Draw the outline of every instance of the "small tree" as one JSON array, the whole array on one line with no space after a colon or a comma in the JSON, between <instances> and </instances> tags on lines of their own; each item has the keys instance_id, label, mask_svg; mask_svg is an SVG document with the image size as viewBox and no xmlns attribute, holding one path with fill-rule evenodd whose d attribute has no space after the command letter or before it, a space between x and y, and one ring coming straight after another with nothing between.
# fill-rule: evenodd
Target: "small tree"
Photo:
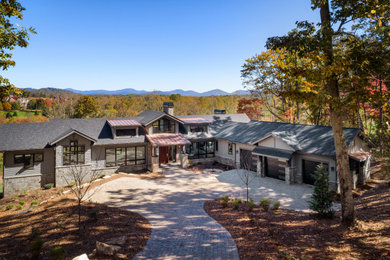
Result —
<instances>
[{"instance_id":1,"label":"small tree","mask_svg":"<svg viewBox=\"0 0 390 260\"><path fill-rule=\"evenodd\" d=\"M94 171L87 167L78 165L72 165L69 169L69 174L63 176L65 181L71 188L71 192L76 196L78 209L78 220L79 230L81 230L81 204L83 200L87 195L91 196L97 190L95 189L93 193L87 193L90 191L91 185L94 180L98 179L100 175L100 171Z\"/></svg>"},{"instance_id":2,"label":"small tree","mask_svg":"<svg viewBox=\"0 0 390 260\"><path fill-rule=\"evenodd\" d=\"M236 168L237 172L237 173L241 180L244 184L246 188L246 202L250 201L249 200L249 186L255 177L255 175L254 173L250 171L251 167L251 153L242 153L241 151L240 155L240 159L241 169Z\"/></svg>"},{"instance_id":3,"label":"small tree","mask_svg":"<svg viewBox=\"0 0 390 260\"><path fill-rule=\"evenodd\" d=\"M326 169L323 164L319 164L315 172L315 180L313 193L310 201L309 202L310 209L315 211L322 217L332 217L334 213L332 206L333 203L332 198L332 192L329 185L328 174Z\"/></svg>"}]
</instances>

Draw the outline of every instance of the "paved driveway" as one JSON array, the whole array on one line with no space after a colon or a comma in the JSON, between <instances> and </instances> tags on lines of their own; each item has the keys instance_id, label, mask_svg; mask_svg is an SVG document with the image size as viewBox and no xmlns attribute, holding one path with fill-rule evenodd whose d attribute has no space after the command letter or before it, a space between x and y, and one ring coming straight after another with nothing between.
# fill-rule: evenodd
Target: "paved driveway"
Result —
<instances>
[{"instance_id":1,"label":"paved driveway","mask_svg":"<svg viewBox=\"0 0 390 260\"><path fill-rule=\"evenodd\" d=\"M135 259L238 259L238 252L235 244L229 233L203 210L204 200L220 197L224 195L244 198L245 194L244 186L236 171L230 171L219 174L206 174L195 173L175 167L163 168L166 178L155 179L122 178L103 184L93 196L91 200L132 210L146 217L152 225L152 234L144 250L137 255ZM311 186L303 185L286 185L282 182L274 179L257 177L251 183L251 195L257 202L261 198L267 197L280 200L283 208L307 209L307 203L301 201L310 198Z\"/></svg>"}]
</instances>

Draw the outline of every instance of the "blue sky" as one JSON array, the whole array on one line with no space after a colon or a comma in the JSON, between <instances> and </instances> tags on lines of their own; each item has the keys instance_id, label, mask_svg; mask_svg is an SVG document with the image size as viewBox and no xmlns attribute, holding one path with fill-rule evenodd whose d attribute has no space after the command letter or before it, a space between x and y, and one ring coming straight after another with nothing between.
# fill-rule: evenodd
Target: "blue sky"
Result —
<instances>
[{"instance_id":1,"label":"blue sky","mask_svg":"<svg viewBox=\"0 0 390 260\"><path fill-rule=\"evenodd\" d=\"M40 88L44 87L71 88L86 90L97 89L111 90L129 88L148 90L171 90L179 88L187 90L204 91L218 88L229 92L243 88L240 76L240 69L246 59L264 50L266 39L271 36L283 35L293 28L297 20L318 21L319 15L318 10L312 11L310 7L310 0L280 0L276 1L252 0L130 0L105 1L93 0L71 1L36 0L21 2L26 9L22 25L35 27L38 33L32 36L29 47L14 49L15 67L1 73L18 87Z\"/></svg>"}]
</instances>

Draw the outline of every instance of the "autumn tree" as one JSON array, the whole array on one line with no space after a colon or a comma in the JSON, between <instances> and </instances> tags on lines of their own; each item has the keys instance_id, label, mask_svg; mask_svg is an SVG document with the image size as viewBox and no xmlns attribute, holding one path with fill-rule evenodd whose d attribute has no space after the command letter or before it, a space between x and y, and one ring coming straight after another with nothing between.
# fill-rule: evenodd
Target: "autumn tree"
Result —
<instances>
[{"instance_id":1,"label":"autumn tree","mask_svg":"<svg viewBox=\"0 0 390 260\"><path fill-rule=\"evenodd\" d=\"M247 59L242 67L241 74L244 86L250 90L253 96L260 98L264 106L273 117L278 121L295 123L300 121L301 107L301 103L300 99L304 99L311 96L309 84L305 78L299 75L298 69L306 66L310 66L311 62L308 58L299 57L293 52L289 52L282 48L270 49ZM295 95L299 94L299 98L292 99L285 91L294 91ZM321 105L318 101L316 104Z\"/></svg>"},{"instance_id":2,"label":"autumn tree","mask_svg":"<svg viewBox=\"0 0 390 260\"><path fill-rule=\"evenodd\" d=\"M316 102L319 98L324 101L329 110L330 120L333 131L337 163L337 169L340 185L342 213L342 222L348 225L353 225L355 221L355 213L352 192L352 177L350 173L348 153L343 129L345 116L351 111L356 111L356 104L367 96L366 87L370 77L365 72L369 62L367 51L364 47L365 43L361 36L362 26L357 30L357 26L368 21L373 22L370 14L379 9L384 15L376 21L376 26L383 26L388 23L389 1L337 0L330 2L326 0L312 0L312 9L320 11L321 22L317 25L305 21L297 23L297 28L282 37L273 37L268 39L267 48L274 50L283 48L290 53L296 53L301 57L310 59L312 65L296 71L299 75L310 83L310 90L315 98L306 99L305 102L309 103ZM297 98L293 90L286 93L292 98Z\"/></svg>"},{"instance_id":3,"label":"autumn tree","mask_svg":"<svg viewBox=\"0 0 390 260\"><path fill-rule=\"evenodd\" d=\"M244 113L252 120L260 120L263 116L262 112L263 102L258 98L243 98L238 101L237 112L238 113Z\"/></svg>"},{"instance_id":4,"label":"autumn tree","mask_svg":"<svg viewBox=\"0 0 390 260\"><path fill-rule=\"evenodd\" d=\"M1 0L0 3L0 42L0 66L2 70L6 70L10 67L15 66L15 62L13 59L11 51L16 47L28 47L29 34L36 32L33 28L26 28L17 23L23 19L23 12L25 9L17 0ZM19 96L23 94L19 89L12 85L8 79L3 77L0 74L0 102L4 101L7 96L12 95Z\"/></svg>"},{"instance_id":5,"label":"autumn tree","mask_svg":"<svg viewBox=\"0 0 390 260\"><path fill-rule=\"evenodd\" d=\"M84 118L97 117L97 116L99 112L99 106L96 100L93 96L92 96L85 95L81 96L77 103L75 107L75 112L74 117L79 118Z\"/></svg>"}]
</instances>

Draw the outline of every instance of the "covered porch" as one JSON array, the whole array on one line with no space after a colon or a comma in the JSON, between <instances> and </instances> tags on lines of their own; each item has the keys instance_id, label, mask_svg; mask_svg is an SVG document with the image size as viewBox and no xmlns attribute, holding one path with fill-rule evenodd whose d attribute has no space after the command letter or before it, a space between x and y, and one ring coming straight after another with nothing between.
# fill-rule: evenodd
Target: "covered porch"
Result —
<instances>
[{"instance_id":1,"label":"covered porch","mask_svg":"<svg viewBox=\"0 0 390 260\"><path fill-rule=\"evenodd\" d=\"M188 157L185 153L185 145L192 143L181 134L167 133L162 133L160 134L155 134L146 136L150 143L152 147L151 151L152 163L152 171L155 171L161 166L159 165L174 162L179 162L183 168L186 168L188 163Z\"/></svg>"}]
</instances>

